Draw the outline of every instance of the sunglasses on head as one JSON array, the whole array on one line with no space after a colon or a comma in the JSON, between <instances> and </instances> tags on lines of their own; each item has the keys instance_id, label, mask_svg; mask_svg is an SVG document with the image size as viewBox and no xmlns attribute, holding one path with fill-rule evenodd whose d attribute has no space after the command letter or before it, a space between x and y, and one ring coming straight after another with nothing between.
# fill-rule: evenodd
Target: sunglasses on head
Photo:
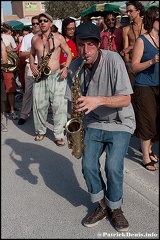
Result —
<instances>
[{"instance_id":1,"label":"sunglasses on head","mask_svg":"<svg viewBox=\"0 0 160 240\"><path fill-rule=\"evenodd\" d=\"M39 23L45 22L46 23L50 20L46 19L41 20L43 19L41 19L40 18Z\"/></svg>"},{"instance_id":2,"label":"sunglasses on head","mask_svg":"<svg viewBox=\"0 0 160 240\"><path fill-rule=\"evenodd\" d=\"M39 25L39 22L36 22L31 24L34 26L35 25Z\"/></svg>"},{"instance_id":3,"label":"sunglasses on head","mask_svg":"<svg viewBox=\"0 0 160 240\"><path fill-rule=\"evenodd\" d=\"M108 19L104 20L107 22L114 21L117 19L113 18L110 18L112 19Z\"/></svg>"},{"instance_id":4,"label":"sunglasses on head","mask_svg":"<svg viewBox=\"0 0 160 240\"><path fill-rule=\"evenodd\" d=\"M157 18L154 20L159 22L159 18Z\"/></svg>"}]
</instances>

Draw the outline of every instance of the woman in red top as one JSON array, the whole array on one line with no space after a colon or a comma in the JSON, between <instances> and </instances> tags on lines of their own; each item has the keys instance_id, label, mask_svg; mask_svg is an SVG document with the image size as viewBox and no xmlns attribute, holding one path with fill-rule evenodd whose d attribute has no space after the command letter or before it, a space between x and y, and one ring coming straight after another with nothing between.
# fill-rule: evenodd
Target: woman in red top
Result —
<instances>
[{"instance_id":1,"label":"woman in red top","mask_svg":"<svg viewBox=\"0 0 160 240\"><path fill-rule=\"evenodd\" d=\"M63 20L62 25L62 34L64 37L72 53L72 60L74 60L78 55L78 53L75 42L74 41L74 34L76 27L75 20L71 18L67 18ZM64 50L61 49L60 58L60 63L63 67L65 65L67 57L67 55Z\"/></svg>"}]
</instances>

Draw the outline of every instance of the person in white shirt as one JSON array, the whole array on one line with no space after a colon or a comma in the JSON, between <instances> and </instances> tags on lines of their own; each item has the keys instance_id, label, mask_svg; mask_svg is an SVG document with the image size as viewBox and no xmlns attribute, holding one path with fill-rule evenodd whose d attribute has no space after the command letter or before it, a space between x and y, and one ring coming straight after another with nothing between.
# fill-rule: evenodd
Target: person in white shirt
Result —
<instances>
[{"instance_id":1,"label":"person in white shirt","mask_svg":"<svg viewBox=\"0 0 160 240\"><path fill-rule=\"evenodd\" d=\"M32 92L33 90L33 85L34 81L32 72L30 68L29 58L31 46L31 42L32 38L35 34L40 33L40 29L38 20L38 16L33 16L31 20L32 24L32 32L23 37L22 43L19 54L20 57L25 57L27 63L25 69L25 92L23 96L23 100L22 107L19 120L18 121L18 125L22 125L25 123L28 116L32 108L33 100ZM39 63L38 62L36 58L35 59L35 64Z\"/></svg>"}]
</instances>

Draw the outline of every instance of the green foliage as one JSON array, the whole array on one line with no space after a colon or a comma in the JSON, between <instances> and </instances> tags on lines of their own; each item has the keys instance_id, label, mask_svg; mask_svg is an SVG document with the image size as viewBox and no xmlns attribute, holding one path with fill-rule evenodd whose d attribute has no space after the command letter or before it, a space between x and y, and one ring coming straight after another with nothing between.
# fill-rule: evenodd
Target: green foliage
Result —
<instances>
[{"instance_id":1,"label":"green foliage","mask_svg":"<svg viewBox=\"0 0 160 240\"><path fill-rule=\"evenodd\" d=\"M68 17L72 17L79 18L80 16L80 12L81 12L86 9L90 7L94 4L100 4L108 2L111 2L109 1L44 1L46 12L50 14L53 18L54 19L63 19Z\"/></svg>"}]
</instances>

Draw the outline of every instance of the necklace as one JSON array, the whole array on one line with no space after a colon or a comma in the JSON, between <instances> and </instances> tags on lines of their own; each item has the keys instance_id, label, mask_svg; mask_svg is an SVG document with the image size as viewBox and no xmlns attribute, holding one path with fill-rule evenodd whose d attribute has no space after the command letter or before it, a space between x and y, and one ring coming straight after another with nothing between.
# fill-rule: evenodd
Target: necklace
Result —
<instances>
[{"instance_id":1,"label":"necklace","mask_svg":"<svg viewBox=\"0 0 160 240\"><path fill-rule=\"evenodd\" d=\"M43 36L41 33L41 37L43 44L43 53L42 60L44 58L44 54L46 45L48 44L48 46L50 51L50 47L49 40L51 37L53 42L53 34L50 32L47 38L47 40L45 44L43 41ZM54 47L54 41L53 43L53 49Z\"/></svg>"},{"instance_id":2,"label":"necklace","mask_svg":"<svg viewBox=\"0 0 160 240\"><path fill-rule=\"evenodd\" d=\"M150 34L151 36L154 40L158 39L158 37L154 37L154 36Z\"/></svg>"},{"instance_id":3,"label":"necklace","mask_svg":"<svg viewBox=\"0 0 160 240\"><path fill-rule=\"evenodd\" d=\"M154 40L154 38L149 34L151 33L148 33L154 44L159 51L159 47Z\"/></svg>"},{"instance_id":4,"label":"necklace","mask_svg":"<svg viewBox=\"0 0 160 240\"><path fill-rule=\"evenodd\" d=\"M135 39L136 40L137 39L133 26L133 22L131 25L132 29ZM140 36L142 29L142 22L141 25L140 30L138 36L139 37Z\"/></svg>"}]
</instances>

